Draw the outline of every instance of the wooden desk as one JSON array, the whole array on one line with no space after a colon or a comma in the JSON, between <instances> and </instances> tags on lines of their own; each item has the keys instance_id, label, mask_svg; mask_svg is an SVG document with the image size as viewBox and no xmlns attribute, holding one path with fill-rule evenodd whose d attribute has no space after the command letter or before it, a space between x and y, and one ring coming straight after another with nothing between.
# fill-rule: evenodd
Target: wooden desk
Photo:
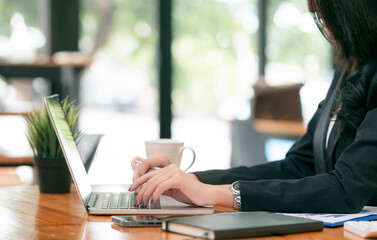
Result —
<instances>
[{"instance_id":1,"label":"wooden desk","mask_svg":"<svg viewBox=\"0 0 377 240\"><path fill-rule=\"evenodd\" d=\"M21 186L4 188L0 188L0 239L130 239L161 239L165 240L174 239L190 239L190 237L161 231L159 227L135 228L128 228L120 227L111 223L110 216L88 216L82 206L79 198L73 186L70 194L40 194L37 186L33 186ZM277 240L288 240L286 239L298 240L321 239L326 240L335 239L339 240L346 239L362 239L350 233L343 231L343 227L332 229L326 228L321 232L317 232L258 238L252 239Z\"/></svg>"}]
</instances>

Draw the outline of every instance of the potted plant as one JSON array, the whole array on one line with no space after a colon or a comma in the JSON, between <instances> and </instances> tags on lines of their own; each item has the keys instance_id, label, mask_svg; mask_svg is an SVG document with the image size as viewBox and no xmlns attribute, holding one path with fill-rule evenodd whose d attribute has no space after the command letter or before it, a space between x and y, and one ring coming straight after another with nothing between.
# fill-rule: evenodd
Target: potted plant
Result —
<instances>
[{"instance_id":1,"label":"potted plant","mask_svg":"<svg viewBox=\"0 0 377 240\"><path fill-rule=\"evenodd\" d=\"M43 108L37 109L35 108L28 114L24 118L26 122L26 135L33 152L34 158L34 165L36 172L36 178L38 182L40 191L42 193L66 193L70 192L71 176L53 126L45 106L42 101ZM61 101L62 108L72 133L74 139L77 142L81 132L78 123L78 119L80 108L75 105L75 101L68 102L68 96Z\"/></svg>"}]
</instances>

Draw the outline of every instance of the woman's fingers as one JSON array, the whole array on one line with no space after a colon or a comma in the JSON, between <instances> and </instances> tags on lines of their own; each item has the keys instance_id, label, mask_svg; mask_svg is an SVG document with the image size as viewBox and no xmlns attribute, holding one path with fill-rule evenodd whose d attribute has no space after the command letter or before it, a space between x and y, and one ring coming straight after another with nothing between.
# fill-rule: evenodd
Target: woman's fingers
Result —
<instances>
[{"instance_id":1,"label":"woman's fingers","mask_svg":"<svg viewBox=\"0 0 377 240\"><path fill-rule=\"evenodd\" d=\"M151 164L152 167L165 167L171 164L167 156L159 152L154 153L152 156L148 158L148 160Z\"/></svg>"},{"instance_id":2,"label":"woman's fingers","mask_svg":"<svg viewBox=\"0 0 377 240\"><path fill-rule=\"evenodd\" d=\"M203 190L203 184L198 181L199 180L185 173L178 167L163 158L159 158L154 160L152 158L146 159L142 159L137 157L133 159L131 164L134 168L133 184L130 188L130 191L138 190L136 202L137 205L143 204L147 204L150 198L152 197L153 201L157 201L159 196L165 193L169 194L174 198L190 204L194 203L199 205L204 203L202 197L199 197L197 193ZM149 171L152 166L160 166L164 168L153 171ZM142 163L137 164L137 160Z\"/></svg>"},{"instance_id":3,"label":"woman's fingers","mask_svg":"<svg viewBox=\"0 0 377 240\"><path fill-rule=\"evenodd\" d=\"M173 187L177 187L181 184L183 184L181 175L185 173L176 166L172 164L167 167L147 174L142 176L134 182L133 188L137 188L138 185L144 184L142 188L138 193L137 200L137 204L141 204L142 202L147 203L153 193L153 200L157 200L158 197L155 197L155 192L159 196L164 192L169 189ZM165 182L169 182L168 186Z\"/></svg>"},{"instance_id":4,"label":"woman's fingers","mask_svg":"<svg viewBox=\"0 0 377 240\"><path fill-rule=\"evenodd\" d=\"M133 181L137 179L140 175L143 175L139 172L141 172L140 168L142 168L142 166L139 166L138 162L143 162L141 161L145 160L140 157L136 156L131 162L131 166L134 171L133 176Z\"/></svg>"},{"instance_id":5,"label":"woman's fingers","mask_svg":"<svg viewBox=\"0 0 377 240\"><path fill-rule=\"evenodd\" d=\"M157 152L152 156L146 159L136 156L131 162L131 166L134 171L133 178L133 182L134 182L141 176L145 174L151 170L151 168L156 167L165 167L171 164L167 156L161 153Z\"/></svg>"},{"instance_id":6,"label":"woman's fingers","mask_svg":"<svg viewBox=\"0 0 377 240\"><path fill-rule=\"evenodd\" d=\"M145 160L145 159L138 156L137 156L131 161L131 165L132 169L135 169L136 166L140 165L141 162L142 164Z\"/></svg>"},{"instance_id":7,"label":"woman's fingers","mask_svg":"<svg viewBox=\"0 0 377 240\"><path fill-rule=\"evenodd\" d=\"M159 185L171 177L170 176L169 174L159 173L161 174L156 174L149 179L146 184L145 183L139 192L138 191L137 198L137 202L136 200L137 205L138 205L142 203L147 204L149 200L151 195L154 193L156 188L159 188Z\"/></svg>"},{"instance_id":8,"label":"woman's fingers","mask_svg":"<svg viewBox=\"0 0 377 240\"><path fill-rule=\"evenodd\" d=\"M175 179L171 177L170 178L158 185L155 189L155 190L152 194L152 198L154 202L157 201L160 196L165 192L172 188L175 182L174 183Z\"/></svg>"},{"instance_id":9,"label":"woman's fingers","mask_svg":"<svg viewBox=\"0 0 377 240\"><path fill-rule=\"evenodd\" d=\"M139 178L144 175L145 175L145 174L148 170L149 168L146 166L138 166L134 169L133 178L133 182L134 182Z\"/></svg>"},{"instance_id":10,"label":"woman's fingers","mask_svg":"<svg viewBox=\"0 0 377 240\"><path fill-rule=\"evenodd\" d=\"M147 173L143 175L138 177L138 178L133 181L133 183L130 188L129 191L133 191L143 184L147 182L150 178L157 174L161 169L160 170L152 171Z\"/></svg>"}]
</instances>

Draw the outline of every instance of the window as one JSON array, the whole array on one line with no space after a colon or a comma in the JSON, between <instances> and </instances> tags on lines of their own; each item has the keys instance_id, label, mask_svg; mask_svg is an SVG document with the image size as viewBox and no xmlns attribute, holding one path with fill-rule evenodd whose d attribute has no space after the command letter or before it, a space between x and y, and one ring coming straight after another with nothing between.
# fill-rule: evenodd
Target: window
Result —
<instances>
[{"instance_id":1,"label":"window","mask_svg":"<svg viewBox=\"0 0 377 240\"><path fill-rule=\"evenodd\" d=\"M307 9L307 2L300 0L279 0L274 1L269 1L267 12L267 35L266 54L267 58L266 73L266 82L272 85L281 85L300 82L305 84L301 92L304 122L307 122L313 114L318 104L324 97L327 91L329 85L331 66L332 53L330 44L326 41L320 33Z\"/></svg>"},{"instance_id":2,"label":"window","mask_svg":"<svg viewBox=\"0 0 377 240\"><path fill-rule=\"evenodd\" d=\"M43 25L40 13L41 5L39 1L33 0L28 1L14 0L0 0L0 59L5 59L12 62L30 62L34 61L38 50L45 46L46 39L42 31Z\"/></svg>"},{"instance_id":3,"label":"window","mask_svg":"<svg viewBox=\"0 0 377 240\"><path fill-rule=\"evenodd\" d=\"M101 147L95 156L102 161L94 161L89 173L92 182L103 183L130 183L132 178L132 172L125 172L130 169L129 164L133 157L137 155L144 156L144 141L158 138L158 109L157 70L156 51L158 36L156 25L157 1L141 0L136 1L130 0L99 1L93 0L83 0L80 18L82 31L79 45L80 50L89 54L94 52L93 63L87 70L82 79L81 93L80 97L84 106L81 118L84 133L101 133L105 134L101 141ZM103 177L105 172L111 172L116 173Z\"/></svg>"},{"instance_id":4,"label":"window","mask_svg":"<svg viewBox=\"0 0 377 240\"><path fill-rule=\"evenodd\" d=\"M192 168L204 169L213 168L216 161L216 168L224 168L229 167L230 151L230 130L229 121L238 118L247 118L249 113L250 86L257 78L258 65L256 35L259 26L256 2L248 0L232 1L199 0L181 1L173 1L173 41L172 45L173 63L173 90L172 95L174 116L172 130L173 137L184 140L197 151L198 160Z\"/></svg>"}]
</instances>

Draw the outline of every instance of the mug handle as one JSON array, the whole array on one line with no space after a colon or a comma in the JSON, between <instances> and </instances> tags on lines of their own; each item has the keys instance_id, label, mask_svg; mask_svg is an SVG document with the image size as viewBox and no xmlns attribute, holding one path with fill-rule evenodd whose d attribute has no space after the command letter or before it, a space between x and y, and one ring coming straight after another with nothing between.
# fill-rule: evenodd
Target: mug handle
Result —
<instances>
[{"instance_id":1,"label":"mug handle","mask_svg":"<svg viewBox=\"0 0 377 240\"><path fill-rule=\"evenodd\" d=\"M183 152L186 148L187 149L191 151L193 155L191 164L183 171L186 172L190 167L191 169L191 167L194 163L196 158L196 154L194 150L192 149L194 148L188 147L184 146L186 147L182 147L181 150L181 154L183 154Z\"/></svg>"}]
</instances>

